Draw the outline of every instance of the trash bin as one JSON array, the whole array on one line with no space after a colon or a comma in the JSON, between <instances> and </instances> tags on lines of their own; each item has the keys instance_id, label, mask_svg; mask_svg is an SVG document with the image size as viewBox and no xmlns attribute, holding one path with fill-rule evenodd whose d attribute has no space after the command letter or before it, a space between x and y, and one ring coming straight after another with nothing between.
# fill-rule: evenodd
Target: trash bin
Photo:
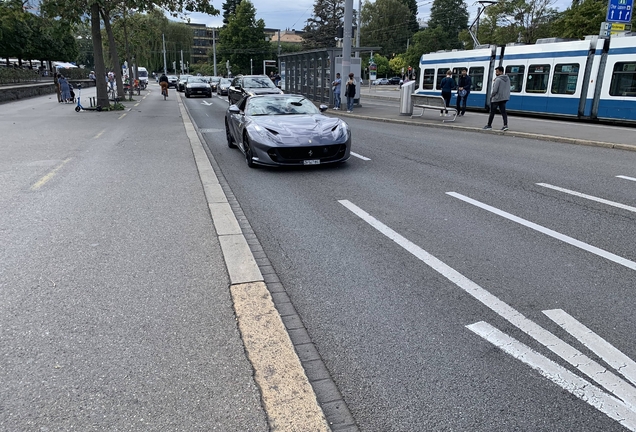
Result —
<instances>
[{"instance_id":1,"label":"trash bin","mask_svg":"<svg viewBox=\"0 0 636 432\"><path fill-rule=\"evenodd\" d=\"M414 81L410 81L403 84L400 89L400 116L411 116L413 113L412 99L411 96L414 90L416 82Z\"/></svg>"}]
</instances>

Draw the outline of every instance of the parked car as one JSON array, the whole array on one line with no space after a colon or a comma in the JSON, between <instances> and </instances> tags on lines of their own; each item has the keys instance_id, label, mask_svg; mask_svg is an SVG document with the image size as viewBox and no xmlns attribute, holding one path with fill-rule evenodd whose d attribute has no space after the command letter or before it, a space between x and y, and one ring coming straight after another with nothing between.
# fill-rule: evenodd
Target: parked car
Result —
<instances>
[{"instance_id":1,"label":"parked car","mask_svg":"<svg viewBox=\"0 0 636 432\"><path fill-rule=\"evenodd\" d=\"M389 84L393 85L397 85L402 83L402 78L398 76L395 76L388 79L389 83Z\"/></svg>"},{"instance_id":2,"label":"parked car","mask_svg":"<svg viewBox=\"0 0 636 432\"><path fill-rule=\"evenodd\" d=\"M232 82L232 78L221 78L221 79L217 87L217 94L220 95L228 95L228 90Z\"/></svg>"},{"instance_id":3,"label":"parked car","mask_svg":"<svg viewBox=\"0 0 636 432\"><path fill-rule=\"evenodd\" d=\"M204 77L192 76L188 77L185 83L185 90L184 90L186 98L197 95L208 97L212 97L212 92L210 84L206 81Z\"/></svg>"},{"instance_id":4,"label":"parked car","mask_svg":"<svg viewBox=\"0 0 636 432\"><path fill-rule=\"evenodd\" d=\"M176 88L177 86L178 81L178 77L173 75L169 75L167 76L168 80L168 86L169 88L172 87Z\"/></svg>"},{"instance_id":5,"label":"parked car","mask_svg":"<svg viewBox=\"0 0 636 432\"><path fill-rule=\"evenodd\" d=\"M282 90L276 87L270 78L266 75L237 75L233 80L228 90L228 99L230 105L235 104L240 101L243 97L264 94L283 94Z\"/></svg>"},{"instance_id":6,"label":"parked car","mask_svg":"<svg viewBox=\"0 0 636 432\"><path fill-rule=\"evenodd\" d=\"M389 84L389 80L386 78L381 78L379 79L375 79L377 80L373 81L373 85L387 85Z\"/></svg>"},{"instance_id":7,"label":"parked car","mask_svg":"<svg viewBox=\"0 0 636 432\"><path fill-rule=\"evenodd\" d=\"M238 105L234 104L229 106L226 112L225 123L227 143L230 148L237 147L241 150L249 167L253 168L257 165L283 166L288 165L314 165L345 162L350 157L351 135L349 126L340 118L326 116L322 114L328 108L325 104L317 108L314 103L301 95L279 94L249 96L242 98Z\"/></svg>"},{"instance_id":8,"label":"parked car","mask_svg":"<svg viewBox=\"0 0 636 432\"><path fill-rule=\"evenodd\" d=\"M183 92L185 89L185 83L187 80L191 75L188 75L184 74L180 76L177 85L177 91L179 91Z\"/></svg>"}]
</instances>

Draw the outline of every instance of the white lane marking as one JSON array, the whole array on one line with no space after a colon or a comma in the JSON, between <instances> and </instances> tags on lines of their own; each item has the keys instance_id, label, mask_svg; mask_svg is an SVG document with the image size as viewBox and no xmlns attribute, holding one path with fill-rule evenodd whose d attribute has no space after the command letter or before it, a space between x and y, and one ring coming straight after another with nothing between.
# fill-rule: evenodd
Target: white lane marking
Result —
<instances>
[{"instance_id":1,"label":"white lane marking","mask_svg":"<svg viewBox=\"0 0 636 432\"><path fill-rule=\"evenodd\" d=\"M631 407L636 407L636 389L593 360L569 345L553 334L527 318L518 311L454 269L393 230L348 200L338 200L341 204L381 233L402 247L437 272L493 311L569 363L614 394Z\"/></svg>"},{"instance_id":2,"label":"white lane marking","mask_svg":"<svg viewBox=\"0 0 636 432\"><path fill-rule=\"evenodd\" d=\"M573 317L561 309L556 309L552 310L544 310L543 313L569 333L576 338L585 346L628 379L634 384L636 384L636 364L633 360L578 321Z\"/></svg>"},{"instance_id":3,"label":"white lane marking","mask_svg":"<svg viewBox=\"0 0 636 432\"><path fill-rule=\"evenodd\" d=\"M484 321L466 326L466 327L503 351L534 369L557 385L581 399L627 428L632 431L636 431L636 414L623 403L592 384L530 348L524 344L500 331Z\"/></svg>"},{"instance_id":4,"label":"white lane marking","mask_svg":"<svg viewBox=\"0 0 636 432\"><path fill-rule=\"evenodd\" d=\"M636 178L620 175L615 176L618 178L629 180L632 181L636 181Z\"/></svg>"},{"instance_id":5,"label":"white lane marking","mask_svg":"<svg viewBox=\"0 0 636 432\"><path fill-rule=\"evenodd\" d=\"M370 161L371 159L356 153L352 152L350 152L351 155L366 161Z\"/></svg>"},{"instance_id":6,"label":"white lane marking","mask_svg":"<svg viewBox=\"0 0 636 432\"><path fill-rule=\"evenodd\" d=\"M575 196L583 198L601 203L619 208L633 212L636 212L636 207L634 207L600 198L578 192L567 189L544 183L535 183L538 185L547 188L566 193Z\"/></svg>"},{"instance_id":7,"label":"white lane marking","mask_svg":"<svg viewBox=\"0 0 636 432\"><path fill-rule=\"evenodd\" d=\"M636 271L636 262L624 258L604 250L575 239L521 218L470 198L455 192L447 192L447 194L468 203L530 228L574 246L624 266Z\"/></svg>"},{"instance_id":8,"label":"white lane marking","mask_svg":"<svg viewBox=\"0 0 636 432\"><path fill-rule=\"evenodd\" d=\"M214 104L212 103L210 103L206 101L202 101L202 105L203 104L207 106L210 106Z\"/></svg>"}]
</instances>

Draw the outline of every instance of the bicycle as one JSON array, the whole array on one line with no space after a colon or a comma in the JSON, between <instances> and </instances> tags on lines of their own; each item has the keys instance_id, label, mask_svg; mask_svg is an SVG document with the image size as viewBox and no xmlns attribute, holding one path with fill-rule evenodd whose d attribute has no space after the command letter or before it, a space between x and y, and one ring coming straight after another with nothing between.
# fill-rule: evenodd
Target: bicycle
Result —
<instances>
[{"instance_id":1,"label":"bicycle","mask_svg":"<svg viewBox=\"0 0 636 432\"><path fill-rule=\"evenodd\" d=\"M113 101L116 102L117 100L117 93L115 88L114 87L110 88L109 86L108 93L108 99Z\"/></svg>"},{"instance_id":2,"label":"bicycle","mask_svg":"<svg viewBox=\"0 0 636 432\"><path fill-rule=\"evenodd\" d=\"M166 100L168 96L168 86L166 82L165 85L162 85L160 84L164 84L163 82L159 84L161 85L161 88L161 92L164 97L164 100Z\"/></svg>"}]
</instances>

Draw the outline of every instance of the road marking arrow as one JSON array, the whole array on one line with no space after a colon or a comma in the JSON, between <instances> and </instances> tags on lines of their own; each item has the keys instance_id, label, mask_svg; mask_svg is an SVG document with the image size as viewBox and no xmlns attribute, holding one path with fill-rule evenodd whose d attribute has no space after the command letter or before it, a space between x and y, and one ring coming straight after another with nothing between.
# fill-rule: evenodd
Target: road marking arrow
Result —
<instances>
[{"instance_id":1,"label":"road marking arrow","mask_svg":"<svg viewBox=\"0 0 636 432\"><path fill-rule=\"evenodd\" d=\"M202 101L202 105L203 104L207 106L210 106L214 104L206 101Z\"/></svg>"}]
</instances>

